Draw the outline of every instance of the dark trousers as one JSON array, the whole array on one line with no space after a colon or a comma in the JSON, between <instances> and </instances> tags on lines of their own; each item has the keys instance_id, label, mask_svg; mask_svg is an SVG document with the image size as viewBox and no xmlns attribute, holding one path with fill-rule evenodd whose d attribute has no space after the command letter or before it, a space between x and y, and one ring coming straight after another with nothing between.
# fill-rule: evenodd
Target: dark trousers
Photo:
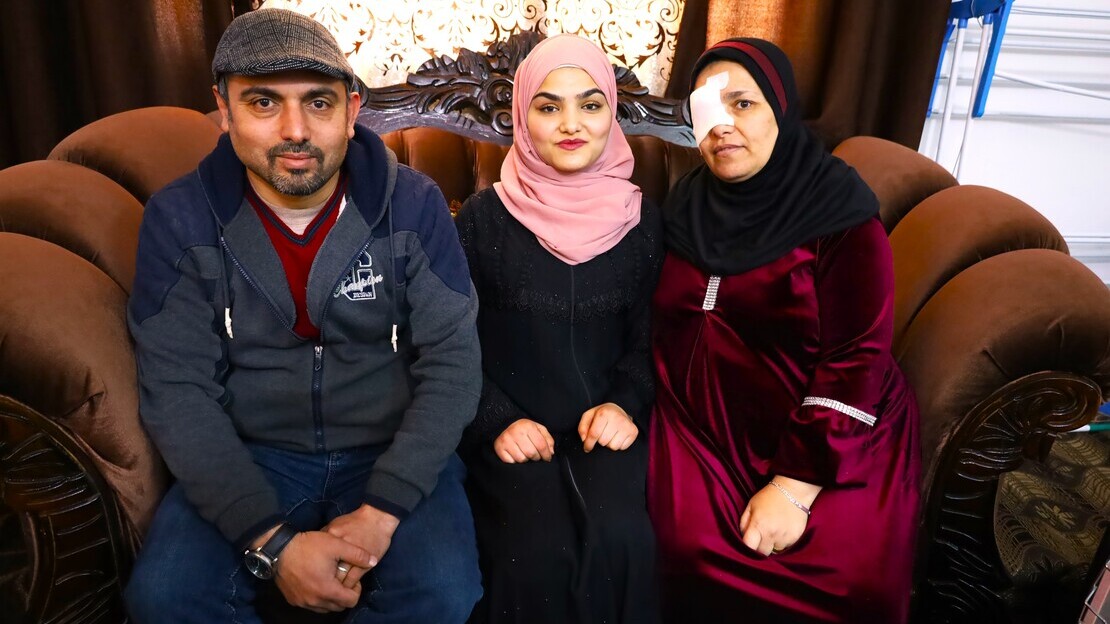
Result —
<instances>
[{"instance_id":1,"label":"dark trousers","mask_svg":"<svg viewBox=\"0 0 1110 624\"><path fill-rule=\"evenodd\" d=\"M363 579L361 600L343 621L352 624L463 623L482 594L473 523L463 486L465 469L459 459L452 455L434 491L399 525L390 547L378 566ZM124 595L132 620L138 624L179 623L215 624L224 623L260 624L254 603L261 582L246 570L241 553L186 500L180 485L174 485L160 504ZM250 448L257 464L264 469L276 489L288 522L301 530L317 530L333 518L352 511L363 503L368 475L384 446L319 454L305 454L255 445Z\"/></svg>"}]
</instances>

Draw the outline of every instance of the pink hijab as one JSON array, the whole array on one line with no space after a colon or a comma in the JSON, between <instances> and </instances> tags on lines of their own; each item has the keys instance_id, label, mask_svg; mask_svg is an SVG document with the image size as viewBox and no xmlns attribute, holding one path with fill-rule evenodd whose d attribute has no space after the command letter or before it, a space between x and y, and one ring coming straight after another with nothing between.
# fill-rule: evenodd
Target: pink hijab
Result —
<instances>
[{"instance_id":1,"label":"pink hijab","mask_svg":"<svg viewBox=\"0 0 1110 624\"><path fill-rule=\"evenodd\" d=\"M493 186L510 214L537 236L539 243L561 260L572 265L588 261L614 247L640 220L641 192L629 179L633 170L633 153L615 117L617 94L615 76L609 60L598 46L576 35L564 34L549 38L538 44L518 67L513 88L513 122L514 142L503 162L500 181ZM568 174L557 171L539 157L527 127L527 116L531 100L549 73L558 67L578 67L587 72L603 93L615 116L605 149L595 163L583 170Z\"/></svg>"}]
</instances>

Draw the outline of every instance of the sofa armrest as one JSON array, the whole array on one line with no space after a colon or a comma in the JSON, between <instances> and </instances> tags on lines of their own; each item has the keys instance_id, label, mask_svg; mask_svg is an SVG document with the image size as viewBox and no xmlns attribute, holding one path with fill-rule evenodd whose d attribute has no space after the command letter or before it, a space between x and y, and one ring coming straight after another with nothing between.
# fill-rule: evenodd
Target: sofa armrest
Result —
<instances>
[{"instance_id":1,"label":"sofa armrest","mask_svg":"<svg viewBox=\"0 0 1110 624\"><path fill-rule=\"evenodd\" d=\"M922 544L917 559L918 613L927 621L1009 621L1005 604L1012 585L1002 565L993 534L995 500L999 476L1022 465L1029 448L1039 447L1042 441L1091 421L1110 387L1110 290L1093 274L1075 259L1057 251L1030 249L1004 253L981 261L955 276L928 301L910 325L895 354L916 392L920 404L924 475Z\"/></svg>"},{"instance_id":2,"label":"sofa armrest","mask_svg":"<svg viewBox=\"0 0 1110 624\"><path fill-rule=\"evenodd\" d=\"M147 527L169 479L161 459L139 421L137 379L132 347L125 320L126 295L110 278L84 259L49 242L17 234L0 232L0 279L8 296L0 297L0 393L25 404L67 430L82 447L116 495L131 531L140 536Z\"/></svg>"},{"instance_id":3,"label":"sofa armrest","mask_svg":"<svg viewBox=\"0 0 1110 624\"><path fill-rule=\"evenodd\" d=\"M0 492L0 605L5 621L15 624L38 622L126 622L120 593L138 547L122 516L113 491L107 486L85 449L66 429L27 406L0 394L0 473L4 476Z\"/></svg>"},{"instance_id":4,"label":"sofa armrest","mask_svg":"<svg viewBox=\"0 0 1110 624\"><path fill-rule=\"evenodd\" d=\"M999 477L1020 467L1026 459L1026 449L1091 421L1103 399L1098 386L1088 378L1064 372L1046 370L1005 385L966 414L946 432L927 471L922 520L922 538L917 561L918 614L926 621L1015 621L1009 609L1013 584L999 555L995 534L995 511Z\"/></svg>"},{"instance_id":5,"label":"sofa armrest","mask_svg":"<svg viewBox=\"0 0 1110 624\"><path fill-rule=\"evenodd\" d=\"M1056 250L1027 249L998 254L977 263L952 278L927 301L893 351L917 395L922 417L923 466L930 466L936 459L936 450L951 428L959 425L961 418L1003 386L1037 372L1059 371L1090 379L1104 394L1110 391L1110 292L1097 276L1075 259Z\"/></svg>"},{"instance_id":6,"label":"sofa armrest","mask_svg":"<svg viewBox=\"0 0 1110 624\"><path fill-rule=\"evenodd\" d=\"M18 234L0 232L0 280L7 294L0 299L0 394L5 397L0 418L0 449L5 547L0 565L0 581L5 602L17 601L11 613L30 613L37 621L101 621L71 613L114 612L118 607L118 589L127 574L137 544L167 486L166 468L139 423L136 371L125 319L126 295L116 283L88 261L50 242Z\"/></svg>"}]
</instances>

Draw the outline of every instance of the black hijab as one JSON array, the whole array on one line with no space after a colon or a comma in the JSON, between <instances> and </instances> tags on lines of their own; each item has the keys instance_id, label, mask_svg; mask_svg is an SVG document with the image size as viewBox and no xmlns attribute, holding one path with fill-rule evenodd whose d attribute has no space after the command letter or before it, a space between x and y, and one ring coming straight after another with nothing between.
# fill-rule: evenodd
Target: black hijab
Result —
<instances>
[{"instance_id":1,"label":"black hijab","mask_svg":"<svg viewBox=\"0 0 1110 624\"><path fill-rule=\"evenodd\" d=\"M863 223L878 214L878 201L853 168L827 152L820 140L803 125L792 67L785 54L777 46L761 39L739 38L724 40L707 50L695 63L692 82L709 63L722 59L741 64L752 76L773 109L779 133L768 163L752 177L737 183L722 182L704 163L681 178L672 188L663 207L668 247L708 273L727 275L741 273L776 260L801 244Z\"/></svg>"}]
</instances>

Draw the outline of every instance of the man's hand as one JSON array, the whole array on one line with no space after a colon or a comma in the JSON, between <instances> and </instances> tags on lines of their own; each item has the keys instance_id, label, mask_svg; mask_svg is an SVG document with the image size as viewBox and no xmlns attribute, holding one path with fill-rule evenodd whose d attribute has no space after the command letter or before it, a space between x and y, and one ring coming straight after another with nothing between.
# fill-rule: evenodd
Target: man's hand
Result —
<instances>
[{"instance_id":1,"label":"man's hand","mask_svg":"<svg viewBox=\"0 0 1110 624\"><path fill-rule=\"evenodd\" d=\"M519 419L510 425L494 440L493 447L496 455L505 463L524 463L530 461L551 461L554 454L554 440L546 427L529 419Z\"/></svg>"},{"instance_id":2,"label":"man's hand","mask_svg":"<svg viewBox=\"0 0 1110 624\"><path fill-rule=\"evenodd\" d=\"M624 409L614 403L603 403L584 412L580 420L578 428L578 433L583 442L584 452L591 452L597 444L615 451L627 450L638 437L638 428Z\"/></svg>"},{"instance_id":3,"label":"man's hand","mask_svg":"<svg viewBox=\"0 0 1110 624\"><path fill-rule=\"evenodd\" d=\"M356 606L361 593L361 586L357 583L346 587L337 576L336 568L339 561L350 561L368 567L370 563L370 554L358 546L339 538L320 531L297 533L280 554L275 571L275 582L287 601L294 606L305 608L318 613L337 612Z\"/></svg>"},{"instance_id":4,"label":"man's hand","mask_svg":"<svg viewBox=\"0 0 1110 624\"><path fill-rule=\"evenodd\" d=\"M774 551L781 551L791 547L800 538L808 523L808 515L791 502L779 489L769 483L752 497L742 515L739 526L744 544L763 555L770 555ZM773 479L804 505L810 507L820 491L820 486L776 475Z\"/></svg>"},{"instance_id":5,"label":"man's hand","mask_svg":"<svg viewBox=\"0 0 1110 624\"><path fill-rule=\"evenodd\" d=\"M349 588L356 587L364 574L377 565L390 547L392 537L400 522L397 517L367 504L364 504L352 512L336 517L323 529L327 534L339 538L357 546L369 554L368 559L360 560L343 559L342 562L350 567L349 572L344 575L340 573L342 584ZM332 575L337 573L333 566Z\"/></svg>"}]
</instances>

